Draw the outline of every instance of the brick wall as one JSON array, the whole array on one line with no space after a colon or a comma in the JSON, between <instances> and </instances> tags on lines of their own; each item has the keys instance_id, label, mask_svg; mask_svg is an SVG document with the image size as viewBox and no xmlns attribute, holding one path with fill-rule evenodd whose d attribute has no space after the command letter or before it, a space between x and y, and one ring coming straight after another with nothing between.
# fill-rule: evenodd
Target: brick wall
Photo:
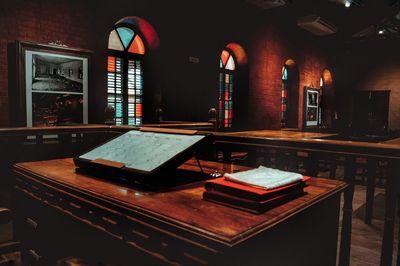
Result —
<instances>
[{"instance_id":1,"label":"brick wall","mask_svg":"<svg viewBox=\"0 0 400 266\"><path fill-rule=\"evenodd\" d=\"M400 99L400 61L392 57L388 57L383 59L380 63L369 69L365 72L364 78L359 81L355 88L359 90L390 90L389 111L389 128L393 130L400 130L400 111L399 107Z\"/></svg>"},{"instance_id":2,"label":"brick wall","mask_svg":"<svg viewBox=\"0 0 400 266\"><path fill-rule=\"evenodd\" d=\"M327 65L322 52L317 47L312 45L318 38L297 28L295 22L290 21L290 27L282 29L279 21L266 22L268 17L261 12L256 16L249 10L232 6L231 16L243 19L222 21L220 15L226 7L223 1L196 2L195 7L198 12L182 12L182 9L193 10L194 2L183 6L181 2L159 2L155 0L135 1L116 0L113 8L106 2L75 0L16 0L0 2L0 70L0 126L9 126L8 115L8 84L7 44L20 40L43 43L59 40L71 47L93 50L93 75L95 79L89 89L89 122L96 123L101 122L106 96L106 61L108 33L114 23L122 17L132 15L139 16L147 20L154 26L160 37L161 45L155 56L154 65L147 67L147 78L151 96L149 101L154 101L154 94L161 100L165 119L178 120L206 121L209 108L216 105L218 82L218 61L221 50L228 42L237 42L244 47L248 55L249 83L242 88L248 90L248 118L250 127L264 129L280 128L281 107L281 72L284 62L290 58L296 61L299 74L298 127L302 125L303 86L318 87L322 71ZM190 55L200 58L200 63L196 64L187 62ZM145 115L153 114L155 108L160 106L154 104L149 110L145 109ZM152 3L157 3L159 8L153 8ZM259 26L260 23L268 23L268 26ZM207 12L207 20L203 19Z\"/></svg>"},{"instance_id":3,"label":"brick wall","mask_svg":"<svg viewBox=\"0 0 400 266\"><path fill-rule=\"evenodd\" d=\"M344 126L349 125L352 121L352 113L354 106L354 96L353 92L356 90L390 90L389 111L389 130L400 130L400 112L399 108L400 98L400 55L398 52L400 41L391 39L369 39L338 51L335 55L335 68L337 72L336 76L337 78L336 87L339 93L337 107L342 109L341 116L343 116Z\"/></svg>"},{"instance_id":4,"label":"brick wall","mask_svg":"<svg viewBox=\"0 0 400 266\"><path fill-rule=\"evenodd\" d=\"M94 39L91 34L92 30L90 26L92 22L90 7L87 1L71 0L59 0L55 1L49 0L14 0L12 1L1 1L0 4L0 126L7 126L11 123L8 118L9 107L8 96L9 92L8 71L8 45L18 40L42 43L47 43L58 40L71 47L91 49Z\"/></svg>"},{"instance_id":5,"label":"brick wall","mask_svg":"<svg viewBox=\"0 0 400 266\"><path fill-rule=\"evenodd\" d=\"M306 41L298 35L291 37L278 32L271 26L266 26L257 31L253 36L251 41L249 66L250 70L249 99L249 124L251 128L258 129L278 129L281 127L280 123L281 111L282 67L287 59L293 59L296 63L298 69L299 75L298 119L297 128L301 128L303 116L303 86L309 86L319 88L319 80L324 69L327 68L327 62L325 58L316 46L311 45L312 41Z\"/></svg>"}]
</instances>

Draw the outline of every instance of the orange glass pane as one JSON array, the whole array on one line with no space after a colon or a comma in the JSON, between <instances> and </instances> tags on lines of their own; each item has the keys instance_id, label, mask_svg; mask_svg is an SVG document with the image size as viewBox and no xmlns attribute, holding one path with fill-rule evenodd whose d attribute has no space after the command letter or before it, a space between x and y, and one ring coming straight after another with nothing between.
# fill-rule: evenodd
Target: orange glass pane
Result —
<instances>
[{"instance_id":1,"label":"orange glass pane","mask_svg":"<svg viewBox=\"0 0 400 266\"><path fill-rule=\"evenodd\" d=\"M108 72L111 72L115 73L115 57L109 56L108 57Z\"/></svg>"},{"instance_id":2,"label":"orange glass pane","mask_svg":"<svg viewBox=\"0 0 400 266\"><path fill-rule=\"evenodd\" d=\"M221 59L224 66L225 66L230 55L228 51L224 50L223 50L221 55Z\"/></svg>"},{"instance_id":3,"label":"orange glass pane","mask_svg":"<svg viewBox=\"0 0 400 266\"><path fill-rule=\"evenodd\" d=\"M136 107L136 117L141 117L142 115L142 104L137 104Z\"/></svg>"},{"instance_id":4,"label":"orange glass pane","mask_svg":"<svg viewBox=\"0 0 400 266\"><path fill-rule=\"evenodd\" d=\"M145 54L145 48L142 40L139 35L136 35L128 51L128 52L138 54Z\"/></svg>"}]
</instances>

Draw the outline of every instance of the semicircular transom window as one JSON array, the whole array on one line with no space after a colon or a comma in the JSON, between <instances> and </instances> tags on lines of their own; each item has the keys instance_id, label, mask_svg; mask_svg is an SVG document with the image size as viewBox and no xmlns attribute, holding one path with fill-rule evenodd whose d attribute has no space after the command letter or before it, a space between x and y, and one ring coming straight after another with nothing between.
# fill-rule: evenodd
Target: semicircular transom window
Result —
<instances>
[{"instance_id":1,"label":"semicircular transom window","mask_svg":"<svg viewBox=\"0 0 400 266\"><path fill-rule=\"evenodd\" d=\"M108 42L108 69L107 98L107 103L115 109L115 121L117 125L127 124L130 125L142 125L143 93L143 56L145 53L145 46L143 41L139 34L129 27L122 26L118 26L110 32Z\"/></svg>"},{"instance_id":2,"label":"semicircular transom window","mask_svg":"<svg viewBox=\"0 0 400 266\"><path fill-rule=\"evenodd\" d=\"M108 48L112 50L120 51L124 51L135 54L139 54L144 55L145 53L145 49L144 44L140 36L131 29L127 27L118 27L111 31L109 38Z\"/></svg>"},{"instance_id":3,"label":"semicircular transom window","mask_svg":"<svg viewBox=\"0 0 400 266\"><path fill-rule=\"evenodd\" d=\"M226 50L223 50L221 54L220 63L220 68L228 70L230 70L234 71L235 69L235 62L231 54L231 53Z\"/></svg>"}]
</instances>

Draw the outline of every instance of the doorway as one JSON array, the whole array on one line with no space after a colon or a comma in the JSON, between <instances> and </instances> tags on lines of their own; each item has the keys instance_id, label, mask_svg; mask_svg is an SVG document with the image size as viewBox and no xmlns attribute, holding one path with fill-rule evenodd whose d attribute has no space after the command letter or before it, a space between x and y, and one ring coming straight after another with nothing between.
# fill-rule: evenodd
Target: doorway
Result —
<instances>
[{"instance_id":1,"label":"doorway","mask_svg":"<svg viewBox=\"0 0 400 266\"><path fill-rule=\"evenodd\" d=\"M386 134L388 130L388 121L389 107L390 91L358 91L355 95L354 102L353 117L353 121L352 126L357 133L366 134L370 134L379 135Z\"/></svg>"}]
</instances>

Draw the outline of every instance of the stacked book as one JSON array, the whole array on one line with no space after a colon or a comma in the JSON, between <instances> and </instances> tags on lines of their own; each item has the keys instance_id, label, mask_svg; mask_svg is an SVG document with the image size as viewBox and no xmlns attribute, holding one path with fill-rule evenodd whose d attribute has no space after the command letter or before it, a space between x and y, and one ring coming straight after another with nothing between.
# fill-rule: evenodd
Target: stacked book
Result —
<instances>
[{"instance_id":1,"label":"stacked book","mask_svg":"<svg viewBox=\"0 0 400 266\"><path fill-rule=\"evenodd\" d=\"M205 191L203 194L203 199L232 207L256 213L261 213L304 194L304 189L306 182L310 178L297 173L289 172L261 166L255 169L231 174L225 173L223 177L207 181L205 184Z\"/></svg>"}]
</instances>

